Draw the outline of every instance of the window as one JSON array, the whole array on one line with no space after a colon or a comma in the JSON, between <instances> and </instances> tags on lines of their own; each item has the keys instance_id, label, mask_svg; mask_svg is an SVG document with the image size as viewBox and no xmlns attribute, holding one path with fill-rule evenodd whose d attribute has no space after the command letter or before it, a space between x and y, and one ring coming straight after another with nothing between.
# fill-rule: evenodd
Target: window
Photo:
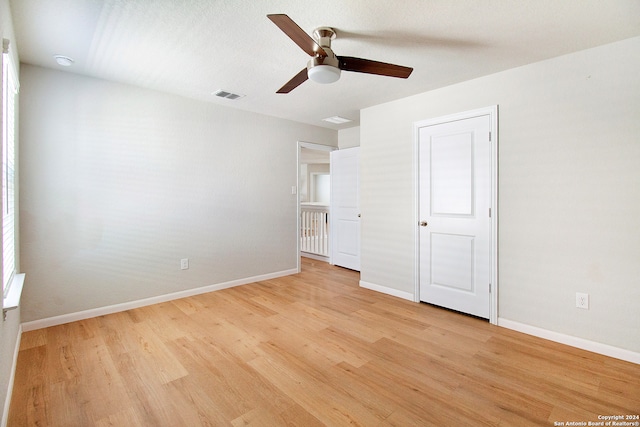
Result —
<instances>
[{"instance_id":1,"label":"window","mask_svg":"<svg viewBox=\"0 0 640 427\"><path fill-rule=\"evenodd\" d=\"M3 38L2 67L2 267L3 297L6 297L13 281L16 268L15 257L15 196L14 192L15 172L15 99L18 88L18 83L14 67L9 54L9 41Z\"/></svg>"}]
</instances>

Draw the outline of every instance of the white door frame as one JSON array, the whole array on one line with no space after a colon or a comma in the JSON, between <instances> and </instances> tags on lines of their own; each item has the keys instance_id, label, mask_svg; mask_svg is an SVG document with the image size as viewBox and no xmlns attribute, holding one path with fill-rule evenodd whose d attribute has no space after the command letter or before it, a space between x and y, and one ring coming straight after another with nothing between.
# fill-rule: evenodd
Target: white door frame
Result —
<instances>
[{"instance_id":1,"label":"white door frame","mask_svg":"<svg viewBox=\"0 0 640 427\"><path fill-rule=\"evenodd\" d=\"M305 148L314 150L330 152L338 149L338 147L331 146L315 143L301 141L297 142L296 180L295 195L296 193L296 231L297 241L296 245L297 249L297 271L301 273L301 262L300 231L300 215L301 211L300 204L300 196L299 192L301 183L300 182L300 167L301 149ZM330 258L331 256L331 248L330 250Z\"/></svg>"},{"instance_id":2,"label":"white door frame","mask_svg":"<svg viewBox=\"0 0 640 427\"><path fill-rule=\"evenodd\" d=\"M415 258L414 263L415 269L414 276L415 280L414 301L420 303L420 275L419 266L420 262L419 215L419 199L420 195L419 180L419 129L423 127L488 115L490 119L491 165L491 208L490 257L491 261L490 272L490 311L489 320L491 324L497 325L498 315L498 105L454 114L420 121L414 123L414 198L415 202L414 225Z\"/></svg>"}]
</instances>

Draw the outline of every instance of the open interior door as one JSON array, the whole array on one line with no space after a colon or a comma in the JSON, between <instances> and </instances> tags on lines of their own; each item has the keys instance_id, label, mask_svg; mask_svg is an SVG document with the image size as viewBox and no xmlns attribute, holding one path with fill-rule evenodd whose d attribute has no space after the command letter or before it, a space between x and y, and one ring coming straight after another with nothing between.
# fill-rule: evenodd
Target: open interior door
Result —
<instances>
[{"instance_id":1,"label":"open interior door","mask_svg":"<svg viewBox=\"0 0 640 427\"><path fill-rule=\"evenodd\" d=\"M331 259L332 264L360 271L360 225L359 190L359 147L346 149L333 151L330 153L331 175L331 244L332 248Z\"/></svg>"}]
</instances>

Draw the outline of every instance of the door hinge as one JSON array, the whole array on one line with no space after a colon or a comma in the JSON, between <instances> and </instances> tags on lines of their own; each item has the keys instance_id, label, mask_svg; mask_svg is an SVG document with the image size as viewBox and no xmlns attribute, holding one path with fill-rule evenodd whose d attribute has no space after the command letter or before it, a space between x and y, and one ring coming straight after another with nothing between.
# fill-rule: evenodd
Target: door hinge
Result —
<instances>
[{"instance_id":1,"label":"door hinge","mask_svg":"<svg viewBox=\"0 0 640 427\"><path fill-rule=\"evenodd\" d=\"M492 133L490 130L489 135L489 140L491 143L492 139Z\"/></svg>"},{"instance_id":2,"label":"door hinge","mask_svg":"<svg viewBox=\"0 0 640 427\"><path fill-rule=\"evenodd\" d=\"M491 219L492 215L492 211L490 207L489 209L489 216Z\"/></svg>"},{"instance_id":3,"label":"door hinge","mask_svg":"<svg viewBox=\"0 0 640 427\"><path fill-rule=\"evenodd\" d=\"M492 286L490 282L489 284L489 291L490 295L492 291Z\"/></svg>"}]
</instances>

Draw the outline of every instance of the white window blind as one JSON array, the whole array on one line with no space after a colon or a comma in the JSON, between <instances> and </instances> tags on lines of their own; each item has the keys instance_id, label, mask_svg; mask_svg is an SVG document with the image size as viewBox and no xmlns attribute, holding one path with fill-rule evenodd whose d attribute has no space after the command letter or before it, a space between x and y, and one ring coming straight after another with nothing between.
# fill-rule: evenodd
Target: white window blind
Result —
<instances>
[{"instance_id":1,"label":"white window blind","mask_svg":"<svg viewBox=\"0 0 640 427\"><path fill-rule=\"evenodd\" d=\"M9 41L3 38L2 69L2 199L2 209L3 213L2 230L3 297L6 297L16 269L15 262L15 148L15 96L18 90L18 80L9 53Z\"/></svg>"}]
</instances>

